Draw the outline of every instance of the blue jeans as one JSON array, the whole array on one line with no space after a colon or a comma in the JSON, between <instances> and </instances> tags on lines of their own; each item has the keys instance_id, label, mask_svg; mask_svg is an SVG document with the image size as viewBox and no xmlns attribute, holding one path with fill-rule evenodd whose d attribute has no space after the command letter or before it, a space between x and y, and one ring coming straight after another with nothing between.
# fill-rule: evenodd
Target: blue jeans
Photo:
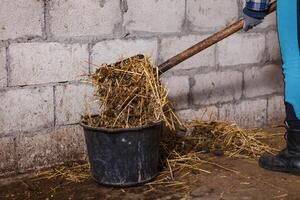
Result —
<instances>
[{"instance_id":1,"label":"blue jeans","mask_svg":"<svg viewBox=\"0 0 300 200\"><path fill-rule=\"evenodd\" d=\"M279 39L281 52L282 56L283 66L282 65L283 70L285 87L285 97L286 113L287 117L286 120L289 125L293 128L300 129L300 64L300 0L277 0L277 19Z\"/></svg>"}]
</instances>

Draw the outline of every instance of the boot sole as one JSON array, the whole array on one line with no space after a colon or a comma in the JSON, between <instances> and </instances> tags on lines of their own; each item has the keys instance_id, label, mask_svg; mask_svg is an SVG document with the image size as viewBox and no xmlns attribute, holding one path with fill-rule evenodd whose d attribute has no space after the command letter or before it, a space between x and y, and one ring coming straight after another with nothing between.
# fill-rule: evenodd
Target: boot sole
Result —
<instances>
[{"instance_id":1,"label":"boot sole","mask_svg":"<svg viewBox=\"0 0 300 200\"><path fill-rule=\"evenodd\" d=\"M270 170L271 171L282 172L291 174L295 175L300 176L300 168L299 170L289 169L284 169L286 170L279 168L272 168L264 166L262 166L259 162L259 166L264 169Z\"/></svg>"}]
</instances>

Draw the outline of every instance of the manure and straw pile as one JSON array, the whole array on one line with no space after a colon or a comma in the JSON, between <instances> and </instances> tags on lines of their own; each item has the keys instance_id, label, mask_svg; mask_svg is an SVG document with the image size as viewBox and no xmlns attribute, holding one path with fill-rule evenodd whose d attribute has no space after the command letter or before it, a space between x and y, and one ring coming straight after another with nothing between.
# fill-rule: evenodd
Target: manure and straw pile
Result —
<instances>
[{"instance_id":1,"label":"manure and straw pile","mask_svg":"<svg viewBox=\"0 0 300 200\"><path fill-rule=\"evenodd\" d=\"M159 80L158 69L153 66L150 61L149 58L143 55L137 55L132 57L131 57L110 65L105 64L98 67L95 72L90 74L89 78L92 84L95 88L94 95L101 104L99 115L87 115L83 117L82 121L87 125L95 127L116 128L130 128L143 126L163 121L167 127L173 130L180 125L180 122L173 111L170 103L167 98L167 90L161 85Z\"/></svg>"}]
</instances>

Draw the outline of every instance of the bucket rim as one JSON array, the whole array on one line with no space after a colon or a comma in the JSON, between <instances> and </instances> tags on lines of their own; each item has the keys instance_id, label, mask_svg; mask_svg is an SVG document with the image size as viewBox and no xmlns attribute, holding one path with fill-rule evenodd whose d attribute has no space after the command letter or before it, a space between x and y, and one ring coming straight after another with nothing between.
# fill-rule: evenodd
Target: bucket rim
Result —
<instances>
[{"instance_id":1,"label":"bucket rim","mask_svg":"<svg viewBox=\"0 0 300 200\"><path fill-rule=\"evenodd\" d=\"M161 121L150 123L152 124L149 124L137 127L127 128L111 128L99 127L95 127L84 124L81 120L79 123L79 125L83 127L85 129L96 131L100 131L112 133L128 131L137 131L148 128L160 125L161 126L163 125L163 121L161 119Z\"/></svg>"}]
</instances>

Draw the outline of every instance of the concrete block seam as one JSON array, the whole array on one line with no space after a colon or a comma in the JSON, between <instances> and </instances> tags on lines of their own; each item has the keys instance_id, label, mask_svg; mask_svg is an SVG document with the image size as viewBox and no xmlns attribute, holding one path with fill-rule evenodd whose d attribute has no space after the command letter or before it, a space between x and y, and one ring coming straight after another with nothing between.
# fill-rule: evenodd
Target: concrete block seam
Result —
<instances>
[{"instance_id":1,"label":"concrete block seam","mask_svg":"<svg viewBox=\"0 0 300 200\"><path fill-rule=\"evenodd\" d=\"M181 32L184 33L189 33L189 27L190 23L187 18L187 0L185 0L185 4L184 7L185 5L184 17L183 22L181 28Z\"/></svg>"},{"instance_id":2,"label":"concrete block seam","mask_svg":"<svg viewBox=\"0 0 300 200\"><path fill-rule=\"evenodd\" d=\"M189 109L193 104L193 101L192 88L195 83L194 78L193 76L189 76L189 84L188 99L188 105Z\"/></svg>"},{"instance_id":3,"label":"concrete block seam","mask_svg":"<svg viewBox=\"0 0 300 200\"><path fill-rule=\"evenodd\" d=\"M245 73L243 70L242 74L243 72L242 77L242 94L241 98L245 98L245 93L244 95L245 91ZM246 70L246 69L245 68L245 70Z\"/></svg>"},{"instance_id":4,"label":"concrete block seam","mask_svg":"<svg viewBox=\"0 0 300 200\"><path fill-rule=\"evenodd\" d=\"M88 45L88 64L87 62L88 68L88 74L92 73L91 72L91 68L92 62L91 64L92 60L92 51L93 45L94 44L90 43Z\"/></svg>"},{"instance_id":5,"label":"concrete block seam","mask_svg":"<svg viewBox=\"0 0 300 200\"><path fill-rule=\"evenodd\" d=\"M14 141L14 156L15 170L14 168L15 173L19 173L19 171L18 164L19 160L16 149L17 147L17 137L16 135L13 139Z\"/></svg>"},{"instance_id":6,"label":"concrete block seam","mask_svg":"<svg viewBox=\"0 0 300 200\"><path fill-rule=\"evenodd\" d=\"M5 56L6 62L5 61L6 74L6 87L10 86L9 85L10 69L10 62L9 51L9 47L7 47L9 46L5 47L5 54L6 58Z\"/></svg>"},{"instance_id":7,"label":"concrete block seam","mask_svg":"<svg viewBox=\"0 0 300 200\"><path fill-rule=\"evenodd\" d=\"M56 102L57 104L56 99L56 86L55 85L52 87L53 91L53 110L54 108L53 113L53 126L55 127L57 122L56 113Z\"/></svg>"},{"instance_id":8,"label":"concrete block seam","mask_svg":"<svg viewBox=\"0 0 300 200\"><path fill-rule=\"evenodd\" d=\"M266 105L267 103L266 108L267 106L266 111L266 122L270 121L269 120L269 111L268 113L269 105L269 101L271 96L267 98L267 102Z\"/></svg>"},{"instance_id":9,"label":"concrete block seam","mask_svg":"<svg viewBox=\"0 0 300 200\"><path fill-rule=\"evenodd\" d=\"M49 17L50 19L49 10L49 4L50 0L43 0L44 2L44 8L43 15L44 13L44 17L43 21L44 20L42 29L43 33L43 39L46 40L48 39L50 35L49 24Z\"/></svg>"},{"instance_id":10,"label":"concrete block seam","mask_svg":"<svg viewBox=\"0 0 300 200\"><path fill-rule=\"evenodd\" d=\"M124 24L124 15L128 10L128 5L127 0L120 0L120 6L121 16L121 20L120 24L121 32L124 34L120 37L123 38L125 38L129 36L131 34L126 30L126 26Z\"/></svg>"}]
</instances>

